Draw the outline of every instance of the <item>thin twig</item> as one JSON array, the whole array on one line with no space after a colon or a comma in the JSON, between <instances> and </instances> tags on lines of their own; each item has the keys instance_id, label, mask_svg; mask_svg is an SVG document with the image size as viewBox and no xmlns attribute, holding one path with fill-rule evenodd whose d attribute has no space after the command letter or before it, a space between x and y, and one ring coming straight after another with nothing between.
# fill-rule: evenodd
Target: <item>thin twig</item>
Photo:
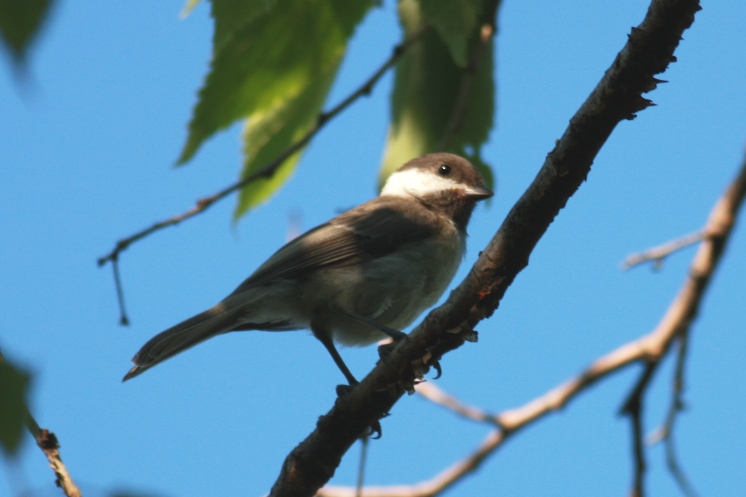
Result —
<instances>
[{"instance_id":1,"label":"thin twig","mask_svg":"<svg viewBox=\"0 0 746 497\"><path fill-rule=\"evenodd\" d=\"M671 434L676 415L683 404L681 398L683 387L684 364L690 327L697 314L700 301L708 285L718 261L724 249L726 238L735 221L735 216L746 191L746 158L739 175L713 209L706 227L700 233L705 241L700 247L693 262L689 278L678 297L689 305L669 309L666 317L672 317L672 339L665 342L662 352L651 357L645 369L622 408L623 413L630 415L633 427L636 466L634 491L633 495L642 496L642 479L645 468L641 429L642 399L662 358L667 352L674 338L679 337L680 345L674 377L673 399L666 424L662 430L662 436L667 442L667 459L669 468L680 487L686 492L693 489L678 465L671 440Z\"/></svg>"},{"instance_id":2,"label":"thin twig","mask_svg":"<svg viewBox=\"0 0 746 497\"><path fill-rule=\"evenodd\" d=\"M683 399L683 394L685 387L685 368L689 342L689 331L688 329L680 335L678 342L678 350L672 384L672 396L671 403L663 431L665 435L664 441L665 447L667 467L682 491L688 497L698 497L698 493L694 489L679 462L676 453L674 439L674 427L679 413L685 409L685 403Z\"/></svg>"},{"instance_id":3,"label":"thin twig","mask_svg":"<svg viewBox=\"0 0 746 497\"><path fill-rule=\"evenodd\" d=\"M123 286L121 282L119 267L119 260L117 254L111 261L116 290L120 313L120 325L125 326L129 326L129 319L127 315L123 290Z\"/></svg>"},{"instance_id":4,"label":"thin twig","mask_svg":"<svg viewBox=\"0 0 746 497\"><path fill-rule=\"evenodd\" d=\"M192 208L178 215L155 223L149 227L117 242L113 250L97 260L98 265L102 266L109 262L115 263L121 253L134 243L156 232L168 227L173 226L204 212L217 202L241 189L250 183L262 178L271 178L274 174L286 160L306 146L325 125L361 97L370 94L373 88L389 69L393 67L411 45L419 40L430 27L427 23L405 40L393 48L391 56L359 87L343 100L328 111L320 113L314 125L299 139L292 144L264 167L236 182L209 196L199 199ZM122 319L127 320L124 310L121 284L115 269L115 282L120 302Z\"/></svg>"},{"instance_id":5,"label":"thin twig","mask_svg":"<svg viewBox=\"0 0 746 497\"><path fill-rule=\"evenodd\" d=\"M660 268L665 258L673 253L689 246L697 243L705 239L706 235L705 231L699 231L685 236L639 253L628 256L622 264L622 269L627 270L635 266L645 262L652 261L656 269Z\"/></svg>"},{"instance_id":6,"label":"thin twig","mask_svg":"<svg viewBox=\"0 0 746 497\"><path fill-rule=\"evenodd\" d=\"M680 464L676 453L674 439L674 429L678 414L684 410L685 404L683 399L685 367L690 333L685 332L677 340L678 345L675 368L672 383L672 399L664 423L648 440L649 445L664 442L667 467L683 493L688 497L698 497L698 493L694 489Z\"/></svg>"},{"instance_id":7,"label":"thin twig","mask_svg":"<svg viewBox=\"0 0 746 497\"><path fill-rule=\"evenodd\" d=\"M746 158L744 158L740 173L714 208L705 228L700 232L704 241L697 253L691 267L689 278L678 297L689 304L678 309L670 309L666 317L670 314L674 321L673 338L679 338L680 345L674 376L673 398L666 423L661 431L661 437L666 440L667 463L670 471L681 488L688 495L695 495L694 491L680 467L676 458L672 438L672 432L677 413L683 408L682 396L684 379L684 367L691 324L697 315L701 299L708 286L715 268L724 249L727 238L734 223L737 211L746 193ZM623 413L630 415L633 426L636 465L634 495L642 497L642 477L645 469L641 430L642 399L662 358L667 352L673 340L668 340L661 353L653 356L629 396L622 409Z\"/></svg>"},{"instance_id":8,"label":"thin twig","mask_svg":"<svg viewBox=\"0 0 746 497\"><path fill-rule=\"evenodd\" d=\"M435 384L431 382L421 382L415 386L415 391L423 397L435 404L451 410L463 418L479 422L492 422L494 417L488 413L475 407L469 406L459 401L454 397L444 392Z\"/></svg>"},{"instance_id":9,"label":"thin twig","mask_svg":"<svg viewBox=\"0 0 746 497\"><path fill-rule=\"evenodd\" d=\"M633 451L635 464L633 488L630 494L633 497L644 497L645 493L644 488L644 477L647 468L645 458L643 422L642 420L643 414L642 399L639 399L639 403L634 403L634 409L629 412L632 428Z\"/></svg>"},{"instance_id":10,"label":"thin twig","mask_svg":"<svg viewBox=\"0 0 746 497\"><path fill-rule=\"evenodd\" d=\"M358 468L358 475L356 485L356 497L361 497L364 486L364 477L366 468L367 460L367 456L369 445L370 436L366 435L361 438L361 447L360 460Z\"/></svg>"},{"instance_id":11,"label":"thin twig","mask_svg":"<svg viewBox=\"0 0 746 497\"><path fill-rule=\"evenodd\" d=\"M657 368L660 363L660 356L646 363L644 369L631 393L628 397L619 413L630 417L632 440L634 466L633 487L630 495L633 497L644 497L644 478L646 470L644 430L643 425L643 417L644 411L643 406L644 396Z\"/></svg>"},{"instance_id":12,"label":"thin twig","mask_svg":"<svg viewBox=\"0 0 746 497\"><path fill-rule=\"evenodd\" d=\"M24 423L27 429L47 458L50 466L53 470L56 478L55 481L56 485L61 488L66 497L82 497L82 493L75 484L65 465L62 461L59 450L60 445L55 434L46 429L42 429L34 418L25 402L22 399L24 412ZM2 352L0 352L0 363L6 362Z\"/></svg>"},{"instance_id":13,"label":"thin twig","mask_svg":"<svg viewBox=\"0 0 746 497\"><path fill-rule=\"evenodd\" d=\"M665 441L666 459L667 467L674 478L683 494L689 497L698 497L699 495L691 484L683 469L679 464L675 449L674 440L673 436L668 436Z\"/></svg>"},{"instance_id":14,"label":"thin twig","mask_svg":"<svg viewBox=\"0 0 746 497\"><path fill-rule=\"evenodd\" d=\"M584 371L524 405L498 414L493 421L502 428L491 431L474 452L441 472L431 479L416 484L385 487L366 487L362 497L431 497L439 494L478 468L485 458L497 451L508 438L551 413L560 411L571 401L595 383L634 363L643 363L647 368L651 363L659 362L670 348L671 342L679 337L685 322L688 327L696 313L711 277L720 262L722 253L729 239L746 192L746 158L739 174L714 207L706 227L715 234L701 245L692 262L690 271L682 287L658 325L651 333L630 342L597 359ZM349 487L326 486L317 495L325 497L353 497L355 490Z\"/></svg>"}]
</instances>

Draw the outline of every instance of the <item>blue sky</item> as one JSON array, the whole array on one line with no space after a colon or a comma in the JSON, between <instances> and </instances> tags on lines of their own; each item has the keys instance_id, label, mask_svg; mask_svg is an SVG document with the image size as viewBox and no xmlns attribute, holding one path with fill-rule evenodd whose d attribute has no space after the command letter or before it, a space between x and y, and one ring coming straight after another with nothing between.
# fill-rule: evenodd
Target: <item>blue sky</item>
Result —
<instances>
[{"instance_id":1,"label":"blue sky","mask_svg":"<svg viewBox=\"0 0 746 497\"><path fill-rule=\"evenodd\" d=\"M331 124L309 147L294 177L274 199L232 226L233 199L226 200L203 215L141 241L122 254L121 270L132 326L120 328L110 268L99 269L94 262L120 238L190 207L195 200L235 180L240 159L239 125L210 141L187 167L173 169L210 55L211 24L206 4L180 21L180 2L60 2L32 55L29 84L18 87L6 63L0 76L0 209L4 236L0 238L0 343L5 355L34 372L31 406L39 422L61 438L63 459L87 496L125 490L163 496L264 495L276 477L284 457L332 405L341 375L323 349L307 332L232 334L209 341L123 385L120 381L134 352L152 335L218 302L284 242L297 218L305 230L373 196L386 132L391 76ZM685 277L693 248L675 255L657 272L645 267L622 273L620 263L626 255L697 230L741 162L746 141L746 60L745 3L707 2L676 53L678 59L661 78L670 81L648 96L658 105L619 125L596 159L590 176L546 234L493 317L479 326L480 340L446 356L438 386L467 402L495 412L521 405L572 375L600 355L653 329ZM496 168L497 194L489 206L478 208L471 223L468 252L456 285L540 167L546 154L647 10L647 2L504 1L497 40L498 122L482 155ZM703 495L742 496L746 430L741 418L744 397L746 234L738 227L694 327L687 373L687 409L677 425L677 447L692 483ZM635 366L594 387L562 411L520 434L448 495L563 496L625 495L631 482L629 423L615 414L640 371ZM489 432L415 396L403 399L383 422L383 439L371 443L366 481L380 486L425 480L471 451ZM374 70L400 36L391 1L373 12L357 32L329 102L338 102ZM56 495L52 474L38 450L28 439L17 461L2 461L0 495ZM646 429L653 432L668 409L671 361L663 366L647 399ZM650 496L680 495L666 470L661 446L648 449ZM354 373L362 377L378 358L374 347L341 350ZM360 448L352 447L331 483L354 484Z\"/></svg>"}]
</instances>

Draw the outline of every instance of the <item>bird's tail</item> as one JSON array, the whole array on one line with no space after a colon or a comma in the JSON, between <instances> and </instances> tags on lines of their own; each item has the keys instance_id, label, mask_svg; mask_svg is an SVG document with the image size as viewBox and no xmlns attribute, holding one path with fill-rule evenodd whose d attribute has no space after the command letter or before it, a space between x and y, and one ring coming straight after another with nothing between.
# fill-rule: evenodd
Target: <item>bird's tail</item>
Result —
<instances>
[{"instance_id":1,"label":"bird's tail","mask_svg":"<svg viewBox=\"0 0 746 497\"><path fill-rule=\"evenodd\" d=\"M137 353L132 360L135 365L124 377L122 381L126 381L140 374L159 363L195 345L212 337L232 330L239 321L238 316L241 312L241 308L226 309L226 305L222 303L204 312L186 320L160 333L147 342Z\"/></svg>"}]
</instances>

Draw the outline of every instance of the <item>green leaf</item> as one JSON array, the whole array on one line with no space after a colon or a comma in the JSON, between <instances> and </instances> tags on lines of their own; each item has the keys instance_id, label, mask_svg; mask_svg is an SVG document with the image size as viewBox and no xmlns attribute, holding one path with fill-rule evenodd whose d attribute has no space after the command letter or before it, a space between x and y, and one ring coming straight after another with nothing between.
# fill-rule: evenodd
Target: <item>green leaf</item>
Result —
<instances>
[{"instance_id":1,"label":"green leaf","mask_svg":"<svg viewBox=\"0 0 746 497\"><path fill-rule=\"evenodd\" d=\"M52 5L52 0L0 0L0 37L9 50L16 64L22 64L25 60L31 43L37 35Z\"/></svg>"},{"instance_id":2,"label":"green leaf","mask_svg":"<svg viewBox=\"0 0 746 497\"><path fill-rule=\"evenodd\" d=\"M435 151L447 151L469 158L482 172L491 187L492 173L480 154L480 148L487 140L493 125L495 84L493 74L493 44L492 37L477 53L474 48L480 42L479 33L483 24L491 21L485 8L477 14L477 22L464 34L469 54L479 53L476 72L470 73L470 67L461 68L457 65L452 50L444 41L437 29L426 32L419 41L410 47L397 65L392 96L392 120L380 173L380 185L396 169L412 158ZM400 0L399 15L406 37L422 26L424 16L419 0ZM469 81L468 99L460 103L464 81ZM459 123L453 136L447 136L454 122ZM457 2L471 5L475 2ZM456 111L463 105L463 112ZM454 121L454 116L461 117Z\"/></svg>"},{"instance_id":3,"label":"green leaf","mask_svg":"<svg viewBox=\"0 0 746 497\"><path fill-rule=\"evenodd\" d=\"M463 68L467 66L468 60L468 46L469 38L477 26L478 14L482 8L483 0L419 0L418 4L424 21L431 22L444 44L448 47L456 65Z\"/></svg>"},{"instance_id":4,"label":"green leaf","mask_svg":"<svg viewBox=\"0 0 746 497\"><path fill-rule=\"evenodd\" d=\"M31 376L26 372L12 365L4 360L0 360L0 414L0 445L6 454L14 454L19 447L24 428L25 417L27 412L25 400Z\"/></svg>"},{"instance_id":5,"label":"green leaf","mask_svg":"<svg viewBox=\"0 0 746 497\"><path fill-rule=\"evenodd\" d=\"M215 27L213 39L213 44L214 50L227 40L240 28L250 23L261 16L267 16L274 7L278 0L212 0L212 13L215 23ZM280 13L275 13L275 15L283 15ZM196 2L197 0L189 0Z\"/></svg>"},{"instance_id":6,"label":"green leaf","mask_svg":"<svg viewBox=\"0 0 746 497\"><path fill-rule=\"evenodd\" d=\"M265 112L255 113L248 121L244 131L244 153L245 157L242 178L247 176L264 167L293 143L303 136L314 124L334 79L339 63L311 81L296 98L279 103L276 107ZM301 154L297 152L287 159L271 178L255 180L242 189L237 207L234 213L234 220L239 218L252 208L267 200L289 177L294 171Z\"/></svg>"},{"instance_id":7,"label":"green leaf","mask_svg":"<svg viewBox=\"0 0 746 497\"><path fill-rule=\"evenodd\" d=\"M216 17L216 45L214 58L189 127L189 136L177 163L182 164L191 159L203 142L219 130L225 128L237 120L274 113L289 101L304 101L301 95L312 82L335 73L345 52L347 41L364 15L374 5L372 0L357 1L341 0L309 0L295 2L292 7L258 11L257 2L252 2L240 11L250 20L242 23L223 18L232 12L226 0L215 3L213 13Z\"/></svg>"},{"instance_id":8,"label":"green leaf","mask_svg":"<svg viewBox=\"0 0 746 497\"><path fill-rule=\"evenodd\" d=\"M217 47L232 35L236 29L251 21L261 14L266 14L276 5L276 0L212 0L212 7L211 11L215 24L213 39L213 52L216 52ZM181 17L187 17L200 2L202 0L187 0L181 12Z\"/></svg>"}]
</instances>

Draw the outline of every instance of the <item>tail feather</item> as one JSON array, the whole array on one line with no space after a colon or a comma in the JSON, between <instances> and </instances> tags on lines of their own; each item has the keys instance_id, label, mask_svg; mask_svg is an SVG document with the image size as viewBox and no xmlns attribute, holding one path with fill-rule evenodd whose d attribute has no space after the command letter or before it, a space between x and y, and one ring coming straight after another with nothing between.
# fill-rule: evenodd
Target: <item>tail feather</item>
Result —
<instances>
[{"instance_id":1,"label":"tail feather","mask_svg":"<svg viewBox=\"0 0 746 497\"><path fill-rule=\"evenodd\" d=\"M226 310L225 305L221 303L213 308L186 320L160 333L147 342L137 353L132 360L135 365L124 377L122 381L126 381L142 373L148 369L185 350L214 336L230 331L240 325L239 317L241 309Z\"/></svg>"}]
</instances>

